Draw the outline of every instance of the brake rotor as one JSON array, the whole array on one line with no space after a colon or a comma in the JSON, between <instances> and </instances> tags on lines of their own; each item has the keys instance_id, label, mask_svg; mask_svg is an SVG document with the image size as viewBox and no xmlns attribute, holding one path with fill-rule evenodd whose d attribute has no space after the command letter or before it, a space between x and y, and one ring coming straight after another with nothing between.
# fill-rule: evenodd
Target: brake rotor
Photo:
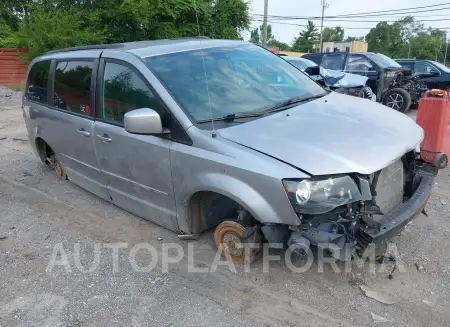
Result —
<instances>
[{"instance_id":1,"label":"brake rotor","mask_svg":"<svg viewBox=\"0 0 450 327\"><path fill-rule=\"evenodd\" d=\"M50 159L51 159L51 162L56 175L58 179L62 181L67 180L67 175L60 162L58 158L54 155L52 155Z\"/></svg>"},{"instance_id":2,"label":"brake rotor","mask_svg":"<svg viewBox=\"0 0 450 327\"><path fill-rule=\"evenodd\" d=\"M221 254L226 260L236 262L243 264L246 262L253 263L261 252L262 239L259 232L259 229L255 229L249 230L237 221L227 220L218 225L214 233L214 237L217 248L221 250ZM258 248L245 249L246 243L254 243L258 244Z\"/></svg>"}]
</instances>

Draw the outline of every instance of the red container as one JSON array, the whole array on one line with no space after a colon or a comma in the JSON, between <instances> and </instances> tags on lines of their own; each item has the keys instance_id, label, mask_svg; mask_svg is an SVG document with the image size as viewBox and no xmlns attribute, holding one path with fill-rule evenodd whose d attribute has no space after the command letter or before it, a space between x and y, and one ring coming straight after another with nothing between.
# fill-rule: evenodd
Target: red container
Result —
<instances>
[{"instance_id":1,"label":"red container","mask_svg":"<svg viewBox=\"0 0 450 327\"><path fill-rule=\"evenodd\" d=\"M438 168L444 168L448 163L448 157L450 154L450 93L442 90L429 90L419 102L416 121L424 129L424 139L421 145L421 155L422 159L432 164Z\"/></svg>"}]
</instances>

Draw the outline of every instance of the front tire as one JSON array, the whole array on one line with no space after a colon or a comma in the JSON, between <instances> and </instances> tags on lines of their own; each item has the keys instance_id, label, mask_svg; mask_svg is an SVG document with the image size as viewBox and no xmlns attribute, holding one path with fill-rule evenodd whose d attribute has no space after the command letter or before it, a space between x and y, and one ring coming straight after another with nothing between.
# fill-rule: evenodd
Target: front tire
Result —
<instances>
[{"instance_id":1,"label":"front tire","mask_svg":"<svg viewBox=\"0 0 450 327\"><path fill-rule=\"evenodd\" d=\"M382 103L386 106L403 113L407 112L410 109L412 100L410 95L405 89L399 88L395 88L386 92L386 93L383 98Z\"/></svg>"}]
</instances>

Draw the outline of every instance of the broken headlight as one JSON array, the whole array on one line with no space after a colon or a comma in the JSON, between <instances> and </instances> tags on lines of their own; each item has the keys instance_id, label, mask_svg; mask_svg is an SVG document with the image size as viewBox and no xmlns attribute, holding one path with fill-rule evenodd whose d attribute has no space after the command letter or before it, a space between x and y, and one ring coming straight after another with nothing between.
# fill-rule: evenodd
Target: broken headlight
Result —
<instances>
[{"instance_id":1,"label":"broken headlight","mask_svg":"<svg viewBox=\"0 0 450 327\"><path fill-rule=\"evenodd\" d=\"M311 180L307 179L301 180L283 180L283 184L287 195L295 211L304 214L322 214L330 211L342 205L362 200L361 195L355 182L348 176L337 177L317 180Z\"/></svg>"}]
</instances>

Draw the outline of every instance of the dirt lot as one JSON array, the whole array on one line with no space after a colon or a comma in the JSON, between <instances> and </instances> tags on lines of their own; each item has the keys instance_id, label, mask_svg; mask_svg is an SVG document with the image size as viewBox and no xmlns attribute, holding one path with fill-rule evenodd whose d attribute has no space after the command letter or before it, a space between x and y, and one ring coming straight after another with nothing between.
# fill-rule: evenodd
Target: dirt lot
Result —
<instances>
[{"instance_id":1,"label":"dirt lot","mask_svg":"<svg viewBox=\"0 0 450 327\"><path fill-rule=\"evenodd\" d=\"M0 326L162 326L374 326L373 314L386 320L378 325L393 326L450 326L450 255L450 170L442 171L427 208L428 216L420 215L402 234L396 244L406 271L396 271L388 278L392 264L383 272L378 264L373 273L367 264L364 268L353 267L351 272L344 272L344 264L337 265L341 272L334 272L330 265L325 265L322 272L315 262L307 272L296 273L289 270L283 260L272 262L268 273L263 273L263 264L259 261L248 273L238 266L235 274L222 264L215 273L189 273L187 260L169 266L169 272L165 273L160 261L151 272L139 272L131 267L128 257L133 244L147 243L157 248L160 255L163 242L175 242L187 250L189 241L180 241L175 234L125 212L79 188L68 181L62 183L56 179L52 171L35 157L28 144L20 109L20 94L0 87L0 263ZM195 250L194 266L208 269L215 255L211 234L207 233L198 240L190 241ZM87 272L94 259L95 244L115 244L128 243L127 249L120 249L118 266L114 267L112 250L104 246L98 249L100 256L98 268ZM365 296L360 287L362 283L372 290L392 296L396 302L390 306ZM70 266L56 266L51 271L47 269L56 247L65 251ZM150 260L145 251L136 256L142 267Z\"/></svg>"}]
</instances>

